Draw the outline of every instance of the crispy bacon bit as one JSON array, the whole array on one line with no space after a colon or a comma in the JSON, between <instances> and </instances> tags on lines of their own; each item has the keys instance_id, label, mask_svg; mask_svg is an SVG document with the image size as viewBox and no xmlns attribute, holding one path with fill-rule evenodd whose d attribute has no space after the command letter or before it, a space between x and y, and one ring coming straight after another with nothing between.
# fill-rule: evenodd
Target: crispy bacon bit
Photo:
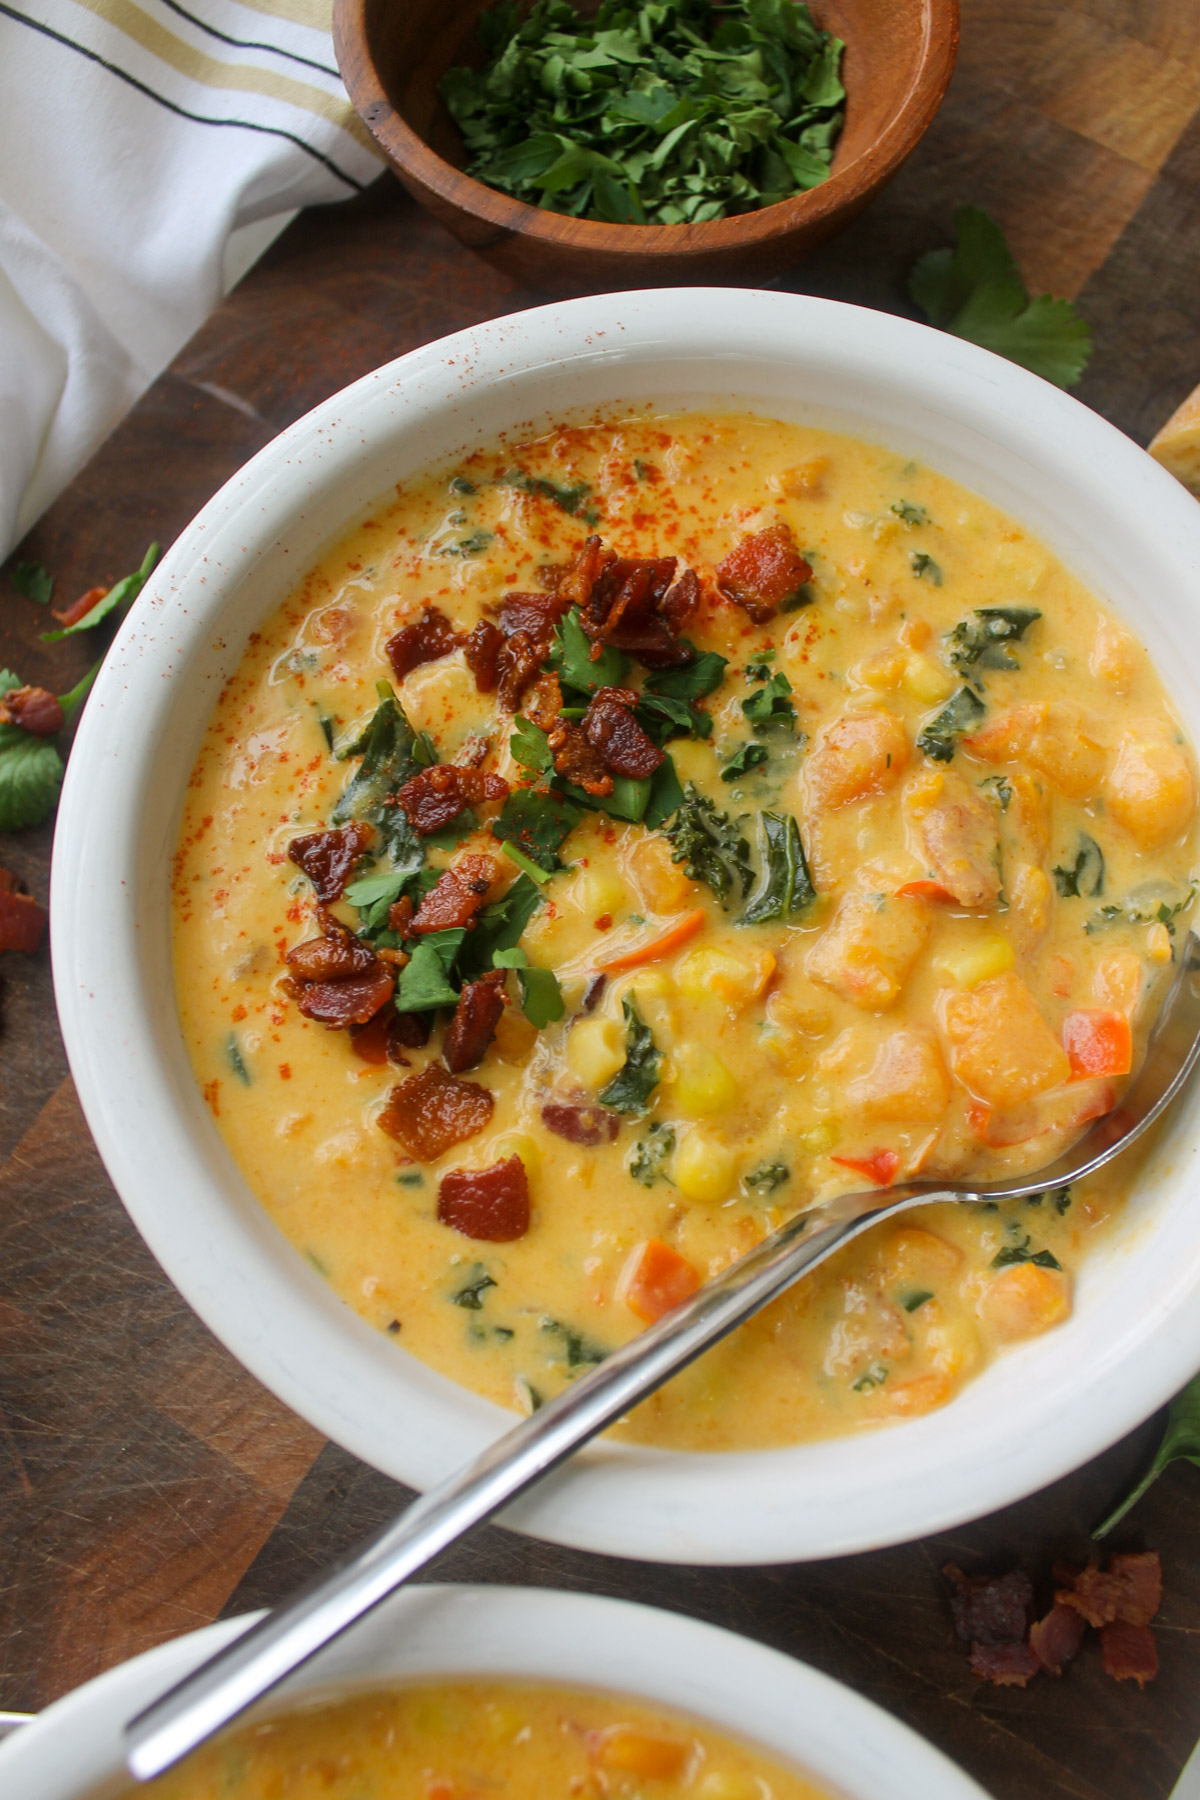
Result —
<instances>
[{"instance_id":1,"label":"crispy bacon bit","mask_svg":"<svg viewBox=\"0 0 1200 1800\"><path fill-rule=\"evenodd\" d=\"M48 917L46 910L40 906L10 872L0 868L0 950L13 950L31 953L37 950L44 938Z\"/></svg>"},{"instance_id":2,"label":"crispy bacon bit","mask_svg":"<svg viewBox=\"0 0 1200 1800\"><path fill-rule=\"evenodd\" d=\"M63 728L64 716L60 702L54 694L45 688L27 685L9 690L0 701L0 723L13 724L35 737L52 737Z\"/></svg>"},{"instance_id":3,"label":"crispy bacon bit","mask_svg":"<svg viewBox=\"0 0 1200 1800\"><path fill-rule=\"evenodd\" d=\"M91 611L108 593L109 589L103 586L95 586L85 591L72 603L63 610L52 609L52 616L64 627L74 626Z\"/></svg>"},{"instance_id":4,"label":"crispy bacon bit","mask_svg":"<svg viewBox=\"0 0 1200 1800\"><path fill-rule=\"evenodd\" d=\"M496 873L495 866L489 857L477 855L465 855L441 874L435 886L422 900L410 927L414 935L473 925L475 915L483 904Z\"/></svg>"},{"instance_id":5,"label":"crispy bacon bit","mask_svg":"<svg viewBox=\"0 0 1200 1800\"><path fill-rule=\"evenodd\" d=\"M395 1011L389 1021L388 1040L389 1059L403 1066L408 1066L407 1058L403 1054L404 1050L421 1048L426 1045L432 1032L433 1016L432 1012L407 1012Z\"/></svg>"},{"instance_id":6,"label":"crispy bacon bit","mask_svg":"<svg viewBox=\"0 0 1200 1800\"><path fill-rule=\"evenodd\" d=\"M444 1034L442 1051L447 1067L456 1074L477 1066L486 1053L506 1003L504 993L505 970L494 970L463 987L454 1013Z\"/></svg>"},{"instance_id":7,"label":"crispy bacon bit","mask_svg":"<svg viewBox=\"0 0 1200 1800\"><path fill-rule=\"evenodd\" d=\"M401 681L417 666L446 657L467 640L452 628L452 624L438 608L427 604L417 620L401 628L386 642L386 649L396 680Z\"/></svg>"},{"instance_id":8,"label":"crispy bacon bit","mask_svg":"<svg viewBox=\"0 0 1200 1800\"><path fill-rule=\"evenodd\" d=\"M440 1222L473 1239L492 1242L510 1242L525 1235L530 1225L530 1201L526 1170L521 1158L514 1156L479 1170L451 1170L443 1177L439 1185L437 1215Z\"/></svg>"},{"instance_id":9,"label":"crispy bacon bit","mask_svg":"<svg viewBox=\"0 0 1200 1800\"><path fill-rule=\"evenodd\" d=\"M784 522L743 538L717 568L717 583L721 590L743 607L756 623L768 622L784 603L793 598L812 576L811 566L799 552L790 527Z\"/></svg>"},{"instance_id":10,"label":"crispy bacon bit","mask_svg":"<svg viewBox=\"0 0 1200 1800\"><path fill-rule=\"evenodd\" d=\"M388 907L388 929L403 937L408 935L414 915L414 908L410 896L404 895Z\"/></svg>"},{"instance_id":11,"label":"crispy bacon bit","mask_svg":"<svg viewBox=\"0 0 1200 1800\"><path fill-rule=\"evenodd\" d=\"M384 963L375 962L372 967L360 974L341 980L314 983L306 988L298 1003L300 1012L305 1016L334 1028L367 1023L391 999L394 989L394 976Z\"/></svg>"},{"instance_id":12,"label":"crispy bacon bit","mask_svg":"<svg viewBox=\"0 0 1200 1800\"><path fill-rule=\"evenodd\" d=\"M583 608L588 601L598 577L607 562L614 560L613 553L605 549L599 536L593 533L585 541L573 560L562 573L557 585L557 593L563 597L568 608L573 605Z\"/></svg>"},{"instance_id":13,"label":"crispy bacon bit","mask_svg":"<svg viewBox=\"0 0 1200 1800\"><path fill-rule=\"evenodd\" d=\"M374 827L364 822L355 822L344 826L293 839L288 848L288 858L299 866L312 882L316 898L324 905L339 899L355 866L374 839Z\"/></svg>"},{"instance_id":14,"label":"crispy bacon bit","mask_svg":"<svg viewBox=\"0 0 1200 1800\"><path fill-rule=\"evenodd\" d=\"M598 689L590 702L583 720L583 728L586 738L612 773L637 779L647 777L663 764L666 755L650 739L629 710L636 703L637 695L630 690L612 687Z\"/></svg>"},{"instance_id":15,"label":"crispy bacon bit","mask_svg":"<svg viewBox=\"0 0 1200 1800\"><path fill-rule=\"evenodd\" d=\"M608 977L601 972L590 976L584 988L581 1000L581 1006L584 1013L591 1013L598 1003L607 984Z\"/></svg>"},{"instance_id":16,"label":"crispy bacon bit","mask_svg":"<svg viewBox=\"0 0 1200 1800\"><path fill-rule=\"evenodd\" d=\"M555 628L568 609L570 602L558 591L535 593L509 593L503 596L497 615L498 628L507 639L521 632L548 643Z\"/></svg>"},{"instance_id":17,"label":"crispy bacon bit","mask_svg":"<svg viewBox=\"0 0 1200 1800\"><path fill-rule=\"evenodd\" d=\"M386 1009L381 1009L364 1025L350 1027L350 1046L355 1055L368 1064L380 1066L388 1061L388 1045L389 1023Z\"/></svg>"},{"instance_id":18,"label":"crispy bacon bit","mask_svg":"<svg viewBox=\"0 0 1200 1800\"><path fill-rule=\"evenodd\" d=\"M598 750L590 744L582 728L572 722L560 720L548 734L548 744L553 754L556 773L580 787L592 797L605 797L613 792L612 779Z\"/></svg>"},{"instance_id":19,"label":"crispy bacon bit","mask_svg":"<svg viewBox=\"0 0 1200 1800\"><path fill-rule=\"evenodd\" d=\"M1135 1679L1140 1689L1157 1675L1159 1666L1156 1642L1148 1626L1118 1619L1103 1626L1100 1632L1103 1668L1106 1673L1117 1680Z\"/></svg>"},{"instance_id":20,"label":"crispy bacon bit","mask_svg":"<svg viewBox=\"0 0 1200 1800\"><path fill-rule=\"evenodd\" d=\"M1020 1643L1026 1636L1032 1611L1033 1589L1030 1577L1020 1568L1001 1576L969 1578L955 1565L947 1564L943 1572L958 1590L951 1602L956 1631L963 1641L989 1645Z\"/></svg>"},{"instance_id":21,"label":"crispy bacon bit","mask_svg":"<svg viewBox=\"0 0 1200 1800\"><path fill-rule=\"evenodd\" d=\"M548 733L555 728L561 712L563 700L560 681L556 673L548 672L539 677L527 694L524 706L524 714L533 723Z\"/></svg>"},{"instance_id":22,"label":"crispy bacon bit","mask_svg":"<svg viewBox=\"0 0 1200 1800\"><path fill-rule=\"evenodd\" d=\"M1013 1685L1024 1688L1030 1679L1039 1672L1041 1666L1036 1655L1028 1644L1007 1642L998 1644L972 1643L969 1660L972 1670L978 1678L1000 1686Z\"/></svg>"},{"instance_id":23,"label":"crispy bacon bit","mask_svg":"<svg viewBox=\"0 0 1200 1800\"><path fill-rule=\"evenodd\" d=\"M660 603L660 610L671 632L677 635L695 614L702 596L702 587L698 577L691 568L685 569Z\"/></svg>"},{"instance_id":24,"label":"crispy bacon bit","mask_svg":"<svg viewBox=\"0 0 1200 1800\"><path fill-rule=\"evenodd\" d=\"M305 940L287 952L285 959L290 971L300 982L311 983L335 981L366 972L377 960L373 950L328 913L323 916L324 933L322 937Z\"/></svg>"},{"instance_id":25,"label":"crispy bacon bit","mask_svg":"<svg viewBox=\"0 0 1200 1800\"><path fill-rule=\"evenodd\" d=\"M468 667L474 675L478 692L487 693L494 691L497 684L497 659L504 643L503 633L488 620L481 620L467 637L464 650L465 659Z\"/></svg>"},{"instance_id":26,"label":"crispy bacon bit","mask_svg":"<svg viewBox=\"0 0 1200 1800\"><path fill-rule=\"evenodd\" d=\"M548 641L519 630L504 641L496 660L498 679L498 700L504 710L515 713L519 708L526 689L537 673L548 649Z\"/></svg>"},{"instance_id":27,"label":"crispy bacon bit","mask_svg":"<svg viewBox=\"0 0 1200 1800\"><path fill-rule=\"evenodd\" d=\"M674 557L651 559L618 558L605 551L606 558L587 597L579 606L583 628L596 642L592 657L598 657L600 644L607 643L632 655L649 668L667 668L693 661L694 651L674 635L680 623L694 611L701 595L698 580L690 570L671 591L677 563Z\"/></svg>"},{"instance_id":28,"label":"crispy bacon bit","mask_svg":"<svg viewBox=\"0 0 1200 1800\"><path fill-rule=\"evenodd\" d=\"M495 1098L489 1088L454 1077L441 1063L431 1062L419 1073L394 1086L376 1123L418 1161L433 1161L453 1146L483 1131L492 1118Z\"/></svg>"},{"instance_id":29,"label":"crispy bacon bit","mask_svg":"<svg viewBox=\"0 0 1200 1800\"><path fill-rule=\"evenodd\" d=\"M543 1105L541 1115L543 1123L549 1131L572 1143L587 1147L594 1147L615 1141L621 1124L617 1115L599 1106L578 1106L554 1103Z\"/></svg>"},{"instance_id":30,"label":"crispy bacon bit","mask_svg":"<svg viewBox=\"0 0 1200 1800\"><path fill-rule=\"evenodd\" d=\"M1161 1602L1162 1590L1161 1562L1156 1552L1112 1556L1106 1573L1093 1563L1075 1576L1072 1585L1055 1595L1058 1601L1077 1610L1092 1625L1097 1628L1117 1620L1134 1625L1148 1625L1155 1615Z\"/></svg>"},{"instance_id":31,"label":"crispy bacon bit","mask_svg":"<svg viewBox=\"0 0 1200 1800\"><path fill-rule=\"evenodd\" d=\"M421 772L401 787L397 796L398 802L419 834L426 835L438 831L455 819L466 807L484 800L503 800L509 792L509 784L498 775L453 764L439 764Z\"/></svg>"},{"instance_id":32,"label":"crispy bacon bit","mask_svg":"<svg viewBox=\"0 0 1200 1800\"><path fill-rule=\"evenodd\" d=\"M1030 1647L1041 1667L1055 1676L1061 1675L1063 1665L1077 1654L1087 1625L1080 1613L1071 1607L1056 1602L1049 1613L1031 1627L1029 1641Z\"/></svg>"}]
</instances>

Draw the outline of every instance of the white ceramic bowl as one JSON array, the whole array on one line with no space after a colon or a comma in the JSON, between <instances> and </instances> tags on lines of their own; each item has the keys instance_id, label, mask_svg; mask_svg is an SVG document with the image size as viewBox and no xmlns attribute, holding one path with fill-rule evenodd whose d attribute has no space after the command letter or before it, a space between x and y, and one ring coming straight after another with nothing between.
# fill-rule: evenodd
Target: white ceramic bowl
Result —
<instances>
[{"instance_id":1,"label":"white ceramic bowl","mask_svg":"<svg viewBox=\"0 0 1200 1800\"><path fill-rule=\"evenodd\" d=\"M985 1800L982 1790L906 1726L840 1684L789 1657L723 1630L676 1615L620 1601L545 1590L428 1586L403 1591L295 1676L251 1716L259 1717L320 1696L429 1677L531 1680L626 1695L684 1712L797 1767L845 1800ZM135 1712L253 1622L245 1616L188 1635L121 1665L61 1700L0 1746L0 1793L19 1800L108 1800L129 1784L121 1761L121 1730Z\"/></svg>"},{"instance_id":2,"label":"white ceramic bowl","mask_svg":"<svg viewBox=\"0 0 1200 1800\"><path fill-rule=\"evenodd\" d=\"M168 878L184 787L213 704L248 637L342 529L395 481L484 437L578 407L657 399L673 406L714 402L854 432L926 461L988 497L1042 538L1145 640L1195 740L1200 740L1200 677L1191 644L1200 612L1200 507L1152 459L1083 406L1008 362L928 328L849 306L773 292L687 289L590 298L503 318L422 349L358 382L283 433L224 487L173 547L123 628L88 704L66 778L55 855L51 920L57 994L70 1061L90 1126L119 1193L158 1259L208 1325L267 1386L324 1432L390 1475L422 1489L480 1451L512 1418L425 1367L348 1310L270 1223L235 1168L191 1077L172 998ZM551 1539L628 1556L692 1562L773 1562L855 1551L944 1529L1027 1494L1090 1458L1148 1415L1200 1367L1200 1219L1192 1195L1200 1091L1181 1107L1110 1248L1087 1261L1070 1323L998 1360L946 1409L884 1432L766 1453L702 1455L598 1444L509 1514L509 1523Z\"/></svg>"}]
</instances>

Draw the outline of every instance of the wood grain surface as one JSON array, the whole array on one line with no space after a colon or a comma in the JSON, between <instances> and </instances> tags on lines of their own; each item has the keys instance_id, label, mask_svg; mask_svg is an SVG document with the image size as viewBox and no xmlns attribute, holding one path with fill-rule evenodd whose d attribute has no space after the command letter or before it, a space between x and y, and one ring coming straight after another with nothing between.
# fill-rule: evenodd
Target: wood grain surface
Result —
<instances>
[{"instance_id":1,"label":"wood grain surface","mask_svg":"<svg viewBox=\"0 0 1200 1800\"><path fill-rule=\"evenodd\" d=\"M74 1096L55 1020L48 957L4 956L0 987L0 1708L35 1709L121 1658L217 1616L272 1601L399 1507L404 1491L321 1439L248 1377L187 1310L143 1246L106 1179ZM903 277L914 255L946 239L958 204L984 203L1002 220L1032 286L1077 296L1096 331L1096 353L1080 396L1143 443L1200 377L1200 9L1193 0L966 0L959 68L936 124L896 181L863 216L780 285L905 312ZM440 1572L452 1578L571 1586L647 1600L725 1624L811 1661L892 1710L951 1754L999 1800L1164 1800L1200 1731L1200 1471L1177 1464L1134 1512L1116 1547L1161 1551L1167 1590L1158 1630L1163 1672L1146 1693L1103 1677L1094 1645L1057 1681L1042 1677L1024 1693L977 1685L953 1636L941 1567L950 1558L972 1571L1023 1563L1043 1580L1054 1556L1085 1551L1087 1531L1146 1460L1162 1421L1153 1421L1083 1470L1017 1506L937 1539L822 1564L735 1570L647 1567L556 1549L490 1528L448 1556ZM151 536L167 544L216 488L279 429L357 375L434 337L538 299L473 257L387 178L361 199L299 218L161 378L18 551L53 570L64 598L135 567ZM40 644L46 616L0 575L0 663L63 691L95 654L91 643ZM46 898L50 826L5 839L0 859Z\"/></svg>"}]
</instances>

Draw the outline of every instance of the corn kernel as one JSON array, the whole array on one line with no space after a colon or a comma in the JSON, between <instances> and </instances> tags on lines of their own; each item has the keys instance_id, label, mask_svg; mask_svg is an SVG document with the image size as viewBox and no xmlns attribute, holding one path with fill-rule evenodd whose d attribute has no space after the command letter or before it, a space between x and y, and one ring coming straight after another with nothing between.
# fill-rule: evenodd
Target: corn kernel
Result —
<instances>
[{"instance_id":1,"label":"corn kernel","mask_svg":"<svg viewBox=\"0 0 1200 1800\"><path fill-rule=\"evenodd\" d=\"M714 947L705 946L693 950L686 955L676 969L676 981L681 992L696 1005L714 1002L740 1009L761 993L775 969L775 959L767 951L752 951L747 958Z\"/></svg>"},{"instance_id":2,"label":"corn kernel","mask_svg":"<svg viewBox=\"0 0 1200 1800\"><path fill-rule=\"evenodd\" d=\"M1014 965L1014 952L1008 940L997 935L989 935L970 944L945 950L933 960L934 972L965 989L972 988L1003 973Z\"/></svg>"},{"instance_id":3,"label":"corn kernel","mask_svg":"<svg viewBox=\"0 0 1200 1800\"><path fill-rule=\"evenodd\" d=\"M536 1140L528 1134L516 1131L503 1134L493 1142L489 1154L489 1162L505 1160L517 1155L525 1167L528 1175L532 1178L540 1173L542 1161L542 1151Z\"/></svg>"},{"instance_id":4,"label":"corn kernel","mask_svg":"<svg viewBox=\"0 0 1200 1800\"><path fill-rule=\"evenodd\" d=\"M1147 953L1152 961L1160 964L1170 962L1172 953L1171 936L1166 926L1160 922L1152 925L1147 935Z\"/></svg>"},{"instance_id":5,"label":"corn kernel","mask_svg":"<svg viewBox=\"0 0 1200 1800\"><path fill-rule=\"evenodd\" d=\"M675 1054L674 1090L676 1102L686 1115L698 1117L723 1111L735 1102L739 1093L739 1085L725 1064L704 1044L694 1041L679 1045Z\"/></svg>"},{"instance_id":6,"label":"corn kernel","mask_svg":"<svg viewBox=\"0 0 1200 1800\"><path fill-rule=\"evenodd\" d=\"M916 652L907 656L901 685L910 696L923 704L932 705L947 698L953 689L954 683L945 670L929 658Z\"/></svg>"},{"instance_id":7,"label":"corn kernel","mask_svg":"<svg viewBox=\"0 0 1200 1800\"><path fill-rule=\"evenodd\" d=\"M798 1135L796 1142L805 1154L812 1156L820 1155L832 1149L838 1138L838 1133L835 1127L828 1122L822 1122L807 1129Z\"/></svg>"},{"instance_id":8,"label":"corn kernel","mask_svg":"<svg viewBox=\"0 0 1200 1800\"><path fill-rule=\"evenodd\" d=\"M588 1088L595 1091L604 1086L624 1064L626 1054L623 1033L615 1021L608 1019L584 1019L574 1025L567 1037L567 1063L572 1073Z\"/></svg>"},{"instance_id":9,"label":"corn kernel","mask_svg":"<svg viewBox=\"0 0 1200 1800\"><path fill-rule=\"evenodd\" d=\"M729 1197L735 1187L736 1159L730 1148L701 1130L692 1130L683 1140L674 1156L673 1177L678 1191L687 1199L705 1203L718 1203Z\"/></svg>"}]
</instances>

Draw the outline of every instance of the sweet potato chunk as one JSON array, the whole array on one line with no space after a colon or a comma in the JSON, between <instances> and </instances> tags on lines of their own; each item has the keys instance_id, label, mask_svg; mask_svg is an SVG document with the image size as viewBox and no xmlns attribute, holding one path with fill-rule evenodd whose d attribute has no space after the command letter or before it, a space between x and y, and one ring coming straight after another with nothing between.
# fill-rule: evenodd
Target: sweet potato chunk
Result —
<instances>
[{"instance_id":1,"label":"sweet potato chunk","mask_svg":"<svg viewBox=\"0 0 1200 1800\"><path fill-rule=\"evenodd\" d=\"M939 883L964 907L987 907L996 900L1000 888L998 823L991 805L956 770L942 769L919 773L908 783L902 800L913 843L913 851Z\"/></svg>"},{"instance_id":2,"label":"sweet potato chunk","mask_svg":"<svg viewBox=\"0 0 1200 1800\"><path fill-rule=\"evenodd\" d=\"M439 1063L430 1063L424 1070L393 1087L377 1121L381 1129L401 1144L408 1153L421 1161L433 1161L451 1147L472 1137L488 1125L494 1110L494 1096L488 1088L455 1077Z\"/></svg>"},{"instance_id":3,"label":"sweet potato chunk","mask_svg":"<svg viewBox=\"0 0 1200 1800\"><path fill-rule=\"evenodd\" d=\"M939 1047L931 1030L919 1027L896 1027L880 1043L869 1067L845 1081L842 1090L847 1108L865 1121L940 1122L950 1101L950 1086ZM830 1068L830 1059L823 1059L822 1068Z\"/></svg>"},{"instance_id":4,"label":"sweet potato chunk","mask_svg":"<svg viewBox=\"0 0 1200 1800\"><path fill-rule=\"evenodd\" d=\"M846 893L829 925L808 954L805 965L808 976L864 1009L883 1010L894 1004L920 954L930 930L930 911L921 899L864 888Z\"/></svg>"},{"instance_id":5,"label":"sweet potato chunk","mask_svg":"<svg viewBox=\"0 0 1200 1800\"><path fill-rule=\"evenodd\" d=\"M782 605L796 597L812 575L811 566L799 552L791 528L784 522L743 537L717 568L717 583L721 590L743 607L755 622L763 623L772 618Z\"/></svg>"},{"instance_id":6,"label":"sweet potato chunk","mask_svg":"<svg viewBox=\"0 0 1200 1800\"><path fill-rule=\"evenodd\" d=\"M991 764L1010 762L1029 765L1066 796L1080 800L1094 797L1099 792L1108 756L1097 727L1083 708L1073 701L1058 699L1047 702L1025 703L1016 706L961 741L972 754Z\"/></svg>"},{"instance_id":7,"label":"sweet potato chunk","mask_svg":"<svg viewBox=\"0 0 1200 1800\"><path fill-rule=\"evenodd\" d=\"M994 1338L1003 1343L1015 1342L1039 1335L1068 1318L1071 1309L1068 1277L1061 1271L1026 1262L1002 1269L991 1278L978 1303L981 1317Z\"/></svg>"},{"instance_id":8,"label":"sweet potato chunk","mask_svg":"<svg viewBox=\"0 0 1200 1800\"><path fill-rule=\"evenodd\" d=\"M458 1169L446 1172L439 1185L437 1215L440 1222L472 1239L491 1242L510 1242L523 1237L528 1232L530 1221L530 1201L526 1169L519 1156L514 1156L479 1170Z\"/></svg>"},{"instance_id":9,"label":"sweet potato chunk","mask_svg":"<svg viewBox=\"0 0 1200 1800\"><path fill-rule=\"evenodd\" d=\"M1130 727L1120 739L1116 761L1104 784L1109 813L1131 833L1137 843L1148 849L1158 848L1181 833L1190 819L1195 805L1195 785L1186 753L1163 722L1149 718Z\"/></svg>"},{"instance_id":10,"label":"sweet potato chunk","mask_svg":"<svg viewBox=\"0 0 1200 1800\"><path fill-rule=\"evenodd\" d=\"M952 1071L977 1098L998 1109L1013 1107L1069 1080L1071 1071L1067 1055L1045 1021L1029 988L1011 969L966 991L944 991L939 1000L940 1021L949 1045Z\"/></svg>"},{"instance_id":11,"label":"sweet potato chunk","mask_svg":"<svg viewBox=\"0 0 1200 1800\"><path fill-rule=\"evenodd\" d=\"M810 810L829 811L869 794L882 791L897 780L908 764L910 752L903 722L895 715L879 710L846 713L822 727L807 760L805 782Z\"/></svg>"}]
</instances>

